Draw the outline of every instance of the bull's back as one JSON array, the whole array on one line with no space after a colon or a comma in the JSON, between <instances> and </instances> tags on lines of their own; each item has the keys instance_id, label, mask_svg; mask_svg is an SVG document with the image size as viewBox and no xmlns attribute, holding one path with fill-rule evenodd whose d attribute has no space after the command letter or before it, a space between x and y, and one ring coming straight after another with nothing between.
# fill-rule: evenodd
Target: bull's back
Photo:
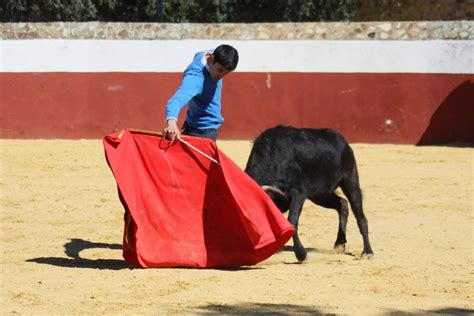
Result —
<instances>
[{"instance_id":1,"label":"bull's back","mask_svg":"<svg viewBox=\"0 0 474 316\"><path fill-rule=\"evenodd\" d=\"M343 169L352 169L355 163L353 153L344 137L332 129L312 129L306 128L300 129L287 126L278 126L266 130L256 138L245 171L260 184L265 184L291 181L293 176L296 183L302 177L321 178L322 181L336 182L342 175Z\"/></svg>"}]
</instances>

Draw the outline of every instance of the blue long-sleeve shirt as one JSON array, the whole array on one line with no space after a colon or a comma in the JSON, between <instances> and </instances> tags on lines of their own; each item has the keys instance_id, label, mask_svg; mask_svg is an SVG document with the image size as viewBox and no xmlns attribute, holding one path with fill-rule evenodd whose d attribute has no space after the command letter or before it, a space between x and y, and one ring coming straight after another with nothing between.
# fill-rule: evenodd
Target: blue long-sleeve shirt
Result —
<instances>
[{"instance_id":1,"label":"blue long-sleeve shirt","mask_svg":"<svg viewBox=\"0 0 474 316\"><path fill-rule=\"evenodd\" d=\"M187 124L194 128L205 130L206 129L218 129L224 120L221 114L221 98L222 80L213 81L206 66L206 61L204 57L205 51L196 53L192 62L184 71L181 85L173 96L169 100L166 107L166 120L173 118L177 120L180 110L188 103L188 109L186 119Z\"/></svg>"}]
</instances>

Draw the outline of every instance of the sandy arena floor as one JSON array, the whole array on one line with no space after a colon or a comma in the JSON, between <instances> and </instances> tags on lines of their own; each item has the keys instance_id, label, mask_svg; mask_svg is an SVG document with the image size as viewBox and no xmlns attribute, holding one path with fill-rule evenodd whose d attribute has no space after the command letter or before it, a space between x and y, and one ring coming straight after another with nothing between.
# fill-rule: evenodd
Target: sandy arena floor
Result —
<instances>
[{"instance_id":1,"label":"sandy arena floor","mask_svg":"<svg viewBox=\"0 0 474 316\"><path fill-rule=\"evenodd\" d=\"M132 269L120 258L123 223L123 209L117 197L115 182L104 158L102 143L97 140L80 141L38 140L34 141L0 140L1 278L0 314L56 313L75 314L236 314L314 315L331 313L352 315L413 313L474 314L473 214L474 198L474 150L470 148L438 147L419 147L400 145L353 145L358 161L365 206L375 258L371 261L358 259L363 243L353 215L349 216L347 253L338 254L331 252L337 231L337 213L306 202L300 222L300 236L304 245L310 249L310 258L306 264L297 264L293 253L287 248L259 265L236 270L160 269ZM218 146L243 168L250 151L250 142L221 141Z\"/></svg>"}]
</instances>

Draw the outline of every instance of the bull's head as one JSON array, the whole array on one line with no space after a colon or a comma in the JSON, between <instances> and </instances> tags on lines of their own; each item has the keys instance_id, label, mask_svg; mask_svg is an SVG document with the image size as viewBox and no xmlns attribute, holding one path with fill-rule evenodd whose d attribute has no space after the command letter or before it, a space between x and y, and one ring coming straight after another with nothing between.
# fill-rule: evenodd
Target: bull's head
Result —
<instances>
[{"instance_id":1,"label":"bull's head","mask_svg":"<svg viewBox=\"0 0 474 316\"><path fill-rule=\"evenodd\" d=\"M290 199L287 195L275 186L265 185L261 185L262 189L268 194L274 203L280 210L281 212L285 212L289 209Z\"/></svg>"}]
</instances>

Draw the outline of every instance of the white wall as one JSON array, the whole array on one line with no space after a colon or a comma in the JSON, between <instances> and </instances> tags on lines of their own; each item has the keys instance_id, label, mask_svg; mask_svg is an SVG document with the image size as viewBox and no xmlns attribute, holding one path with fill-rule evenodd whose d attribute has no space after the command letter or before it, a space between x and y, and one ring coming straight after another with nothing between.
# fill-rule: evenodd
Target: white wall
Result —
<instances>
[{"instance_id":1,"label":"white wall","mask_svg":"<svg viewBox=\"0 0 474 316\"><path fill-rule=\"evenodd\" d=\"M246 40L158 40L154 41L144 40L2 40L0 44L0 72L182 72L192 59L195 52L215 47L223 43L232 45L239 50L240 60L237 71L244 72L326 72L409 73L450 73L469 74L473 73L474 42L466 40L400 41L322 41L314 40L282 41L270 40L264 41Z\"/></svg>"}]
</instances>

